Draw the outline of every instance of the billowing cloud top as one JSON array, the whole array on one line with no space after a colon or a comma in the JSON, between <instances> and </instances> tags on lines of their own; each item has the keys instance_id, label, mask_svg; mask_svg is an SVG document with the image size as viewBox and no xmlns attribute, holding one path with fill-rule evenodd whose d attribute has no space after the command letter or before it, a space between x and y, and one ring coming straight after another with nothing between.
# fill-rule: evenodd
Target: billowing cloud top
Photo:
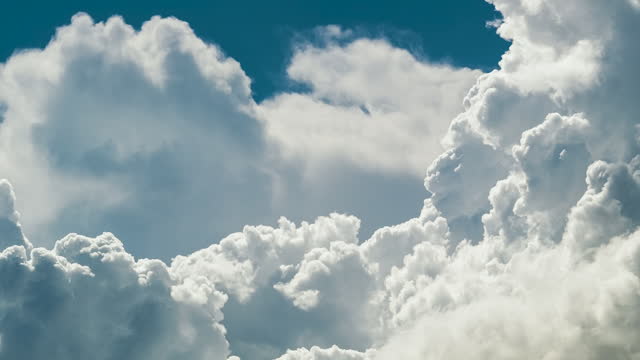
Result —
<instances>
[{"instance_id":1,"label":"billowing cloud top","mask_svg":"<svg viewBox=\"0 0 640 360\"><path fill-rule=\"evenodd\" d=\"M432 359L635 359L640 357L640 219L639 68L640 4L631 0L491 0L504 17L496 31L512 43L496 71L486 73L425 62L378 39L335 39L347 35L335 26L325 29L325 43L299 47L287 72L292 79L309 85L309 92L280 94L259 104L252 100L248 81L239 64L196 37L186 24L174 19L153 18L137 32L117 18L96 25L87 15L78 15L43 49L14 54L0 69L0 172L10 180L0 183L0 359L347 359L351 360ZM251 199L277 199L282 179L292 171L300 182L315 181L335 165L416 176L423 157L429 163L424 184L431 193L418 216L397 225L380 228L368 239L359 238L360 220L354 216L335 213L298 225L282 217L276 226L247 226L208 247L170 260L136 259L115 236L107 232L94 238L69 233L49 249L32 245L24 233L65 221L92 223L88 212L151 223L160 220L155 236L175 225L176 242L192 222L228 216L223 205L236 199L204 190L224 186ZM246 176L258 179L245 187L236 184ZM264 180L270 189L258 192L253 185ZM198 214L183 210L191 204Z\"/></svg>"}]
</instances>

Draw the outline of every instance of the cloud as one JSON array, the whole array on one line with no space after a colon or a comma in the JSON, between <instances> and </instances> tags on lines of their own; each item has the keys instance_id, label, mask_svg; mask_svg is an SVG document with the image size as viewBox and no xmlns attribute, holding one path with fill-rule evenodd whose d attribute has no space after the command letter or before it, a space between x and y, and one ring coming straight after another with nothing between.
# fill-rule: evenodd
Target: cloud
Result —
<instances>
[{"instance_id":1,"label":"cloud","mask_svg":"<svg viewBox=\"0 0 640 360\"><path fill-rule=\"evenodd\" d=\"M295 350L290 350L284 355L278 358L277 360L350 360L365 360L369 358L367 354L350 350L344 350L334 346L328 349L322 349L317 347L313 347L309 350L303 348Z\"/></svg>"},{"instance_id":2,"label":"cloud","mask_svg":"<svg viewBox=\"0 0 640 360\"><path fill-rule=\"evenodd\" d=\"M137 255L167 259L205 247L248 223L273 223L281 214L302 222L333 211L355 213L363 218L363 232L369 234L379 227L407 219L420 205L424 190L418 181L430 159L440 151L439 141L451 117L459 110L464 93L480 72L421 62L408 52L394 47L382 40L345 39L345 48L334 44L336 36L345 37L350 32L339 29L327 30L326 46L300 48L289 69L293 80L314 84L314 95L286 93L257 105L251 97L250 81L239 64L214 45L203 42L187 24L174 18L152 18L137 31L118 16L97 24L87 14L77 14L68 26L62 26L46 48L19 51L0 67L0 155L0 171L22 195L19 211L30 214L22 222L31 240L40 245L52 246L53 240L71 231L95 235L106 230L128 238L128 250ZM338 126L328 133L317 133L324 140L309 144L311 157L291 162L291 149L285 139L306 138L298 133L319 122ZM290 97L318 103L330 114L330 121L314 118L321 110L305 109L301 122L290 123L290 106L279 101ZM310 176L308 170L328 155L335 158L324 169L325 176ZM335 92L317 76L343 80ZM393 195L377 196L380 186L397 188ZM339 139L344 124L349 124L350 133ZM386 210L377 204L388 204L404 210ZM360 137L360 129L371 129L371 136ZM376 128L366 126L375 112ZM387 74L373 82L370 73ZM338 73L332 60L345 64ZM385 159L380 165L370 166L375 159ZM328 137L340 140L335 143L327 142ZM350 196L337 192L340 187ZM354 111L359 118L352 122Z\"/></svg>"},{"instance_id":3,"label":"cloud","mask_svg":"<svg viewBox=\"0 0 640 360\"><path fill-rule=\"evenodd\" d=\"M1 359L80 359L84 358L109 359L226 359L228 351L224 328L219 323L222 317L220 309L226 300L226 295L212 288L205 289L206 296L201 299L191 296L182 296L165 265L159 260L136 260L124 250L122 243L107 232L94 239L72 234L58 241L53 250L37 248L28 253L24 246L12 246L0 253L0 266L3 275L0 311L0 331L2 338Z\"/></svg>"},{"instance_id":4,"label":"cloud","mask_svg":"<svg viewBox=\"0 0 640 360\"><path fill-rule=\"evenodd\" d=\"M362 39L340 44L331 33L336 27L327 27L324 43L320 45L302 44L296 51L287 70L289 79L309 87L309 93L284 93L262 103L260 109L264 118L267 134L281 147L285 157L303 160L310 169L323 168L323 164L335 161L348 161L350 165L378 171L406 173L422 178L426 167L433 158L442 151L440 144L450 121L462 108L462 98L482 72L466 68L457 68L444 64L434 64L418 59L406 50L392 47L386 40Z\"/></svg>"},{"instance_id":5,"label":"cloud","mask_svg":"<svg viewBox=\"0 0 640 360\"><path fill-rule=\"evenodd\" d=\"M236 61L224 56L219 49L198 39L187 24L176 19L153 18L136 31L117 16L104 23L96 23L86 14L75 15L70 26L61 27L45 49L17 52L0 69L0 97L7 108L1 130L2 144L0 170L24 196L19 205L22 211L31 215L24 220L24 226L40 244L51 244L51 235L60 236L79 224L75 231L98 233L108 226L113 231L136 235L129 245L138 253L144 251L151 256L167 256L166 250L184 251L198 243L208 244L215 226L226 222L240 228L243 223L235 215L237 206L225 211L223 204L253 204L244 208L245 215L267 213L271 178L259 165L263 146L260 126L251 114L254 104L250 94L249 80ZM157 247L150 244L163 237L192 239L181 246ZM212 188L226 188L224 192L211 191Z\"/></svg>"},{"instance_id":6,"label":"cloud","mask_svg":"<svg viewBox=\"0 0 640 360\"><path fill-rule=\"evenodd\" d=\"M187 278L197 273L204 277L213 276L209 280L213 283L219 284L244 302L257 288L268 283L273 276L288 266L300 263L310 250L328 248L332 241L339 240L347 245L357 243L357 234L360 220L352 216L333 214L331 216L318 218L314 224L303 223L298 227L284 217L280 219L278 229L267 226L246 226L242 233L232 234L216 244L187 256L177 256L172 262L172 267L177 276Z\"/></svg>"},{"instance_id":7,"label":"cloud","mask_svg":"<svg viewBox=\"0 0 640 360\"><path fill-rule=\"evenodd\" d=\"M632 339L638 336L637 305L638 275L633 263L638 247L638 237L636 233L628 237L612 238L609 245L600 249L594 261L574 261L565 247L550 249L529 249L519 252L505 263L498 260L503 254L495 253L487 256L487 246L470 247L459 252L435 280L420 287L404 306L413 318L418 318L408 330L399 333L378 351L380 360L398 357L409 359L440 358L464 359L472 355L477 359L542 358L567 359L577 356L590 359L618 358L633 358L639 350Z\"/></svg>"},{"instance_id":8,"label":"cloud","mask_svg":"<svg viewBox=\"0 0 640 360\"><path fill-rule=\"evenodd\" d=\"M236 349L245 357L264 358L273 353L273 347L282 353L281 347L306 346L314 344L330 345L337 342L348 347L365 347L369 344L371 335L362 328L354 328L350 323L360 323L369 316L360 303L366 300L367 290L373 290L373 282L357 243L359 220L352 216L333 214L328 217L320 217L313 223L303 223L298 227L286 219L280 219L278 228L263 226L246 226L242 233L231 234L219 243L189 255L176 257L170 266L173 276L185 282L195 278L202 282L231 294L233 303L225 313L230 332L238 341ZM255 324L256 318L244 318L247 313L256 315L264 325L264 330L255 334L255 329L263 326ZM279 331L271 336L263 332ZM350 292L350 297L344 292L347 288ZM347 318L354 321L345 322Z\"/></svg>"},{"instance_id":9,"label":"cloud","mask_svg":"<svg viewBox=\"0 0 640 360\"><path fill-rule=\"evenodd\" d=\"M370 233L380 225L405 219L414 209L399 206L408 202L418 207L423 189L409 168L395 174L355 168L347 157L333 164L339 176L307 178L303 165L284 162L275 141L264 133L263 105L253 103L248 79L237 62L225 56L220 49L199 39L186 23L173 18L152 18L137 31L117 16L98 24L85 14L77 14L68 26L61 27L46 48L19 51L0 66L0 112L0 173L9 178L22 199L16 202L10 183L2 182L3 213L2 246L25 245L23 264L30 262L31 246L23 234L23 227L42 254L59 243L54 240L71 231L92 234L108 230L125 235L127 250L119 249L123 254L166 259L213 242L248 222L266 222L272 214L283 209L302 220L328 209L356 209L366 218L364 230L356 217L336 214L297 226L283 218L277 227L246 227L242 234L233 234L210 247L171 261L171 298L163 300L203 304L220 291L230 298L225 311L229 320L225 324L235 352L255 358L277 357L289 347L334 344L365 349L371 343L372 335L366 328L355 330L338 320L337 315L357 321L375 321L357 302L369 294L358 295L359 288L373 292L376 271L364 259L383 247L372 245L368 256L358 247L358 232ZM407 52L380 41L356 40L353 48L373 46L379 61L387 53L397 58L395 67L409 66L434 77L446 88L447 74L458 74L453 67L422 64ZM279 323L280 335L260 339L248 314L269 317L269 323ZM461 82L472 83L476 72L462 68L460 77L452 76L451 83L462 97ZM362 287L353 287L351 301L341 301L341 290L362 279ZM367 78L356 65L340 75ZM303 294L334 292L305 303ZM409 102L396 97L400 106L395 113L408 112ZM395 260L379 260L386 269L404 255L398 251ZM331 275L316 271L319 264L333 269ZM350 268L358 272L354 278L340 276ZM293 318L287 325L278 317L287 313ZM403 188L383 195L379 188ZM353 55L355 60L368 54L357 51ZM394 82L390 75L378 83ZM377 102L385 95L372 93ZM319 47L317 56L327 58ZM86 265L67 258L70 264ZM21 218L15 208L28 215ZM126 303L118 311L128 312ZM271 302L279 311L266 307ZM65 326L60 321L49 326ZM419 221L410 226L421 228Z\"/></svg>"},{"instance_id":10,"label":"cloud","mask_svg":"<svg viewBox=\"0 0 640 360\"><path fill-rule=\"evenodd\" d=\"M443 152L428 167L425 184L433 196L425 200L420 214L399 224L380 228L369 237L359 236L361 221L354 216L335 213L298 225L282 217L276 226L246 226L209 247L173 259L169 266L159 260L136 260L112 234L92 238L71 234L56 242L52 250L30 247L21 233L15 197L7 181L0 182L0 215L10 231L0 233L6 248L0 257L2 294L0 305L0 358L75 358L85 358L97 353L105 358L227 358L232 354L243 359L538 359L634 359L640 355L640 228L640 150L638 141L637 62L640 52L632 34L637 33L639 12L632 2L607 3L572 0L492 0L503 16L497 32L513 43L495 72L479 75L446 133ZM273 118L266 119L291 100L320 105L306 110L332 109L372 116L371 104L422 108L421 97L390 95L375 86L361 86L363 81L377 81L396 73L397 60L419 78L427 65L379 40L361 40L300 48L289 69L291 76L311 85L310 93L285 94L258 105L252 104L243 75L233 61L216 59L215 81L205 83L231 95L218 105L273 137ZM178 141L193 131L173 128L144 144L124 138L109 146L112 166L157 152L175 135ZM14 104L35 100L20 96L9 99L2 133L9 146L24 138L17 135L32 128L15 121L17 111L39 110ZM81 163L78 157L93 141L70 143L74 151L48 154L60 168L80 175L101 169L73 168ZM160 26L153 32L126 30L133 36L163 34L164 27L183 29L169 32L168 43L188 28L176 21L156 19L145 26ZM168 90L172 74L158 70L150 57L149 84ZM129 29L116 19L109 25L86 25L113 40L128 38L114 29ZM35 162L31 148L48 144L57 132L46 130L17 155ZM343 158L369 169L368 159L353 157L349 149L337 143ZM5 64L2 73L32 75L12 67L27 66L29 60ZM56 85L56 66L43 61L44 78ZM1 86L27 86L31 82L4 75ZM375 50L390 54L390 66L381 68ZM377 78L363 76L368 64L383 74ZM95 173L85 182L92 186L105 186ZM67 36L81 42L83 36L67 28ZM55 196L71 196L62 184L48 181L62 188ZM197 41L197 47L210 54L212 48ZM34 85L34 99L46 90ZM361 59L362 49L374 54ZM324 71L309 72L311 64Z\"/></svg>"},{"instance_id":11,"label":"cloud","mask_svg":"<svg viewBox=\"0 0 640 360\"><path fill-rule=\"evenodd\" d=\"M420 244L386 280L392 296L395 323L401 326L377 352L378 359L468 358L483 359L537 358L564 359L579 357L589 359L634 358L640 351L632 339L638 336L637 307L638 275L636 265L638 252L637 211L633 205L637 190L637 104L623 92L637 86L637 81L628 78L636 69L625 65L638 57L638 48L628 36L630 29L637 28L638 14L622 2L606 8L597 3L546 1L492 1L505 17L497 32L514 43L500 61L501 69L482 76L464 101L466 110L454 120L445 141L449 149L429 167L426 184L433 193L433 204L448 221L456 249L438 250L431 244ZM483 169L464 170L481 160ZM572 71L559 71L570 62Z\"/></svg>"},{"instance_id":12,"label":"cloud","mask_svg":"<svg viewBox=\"0 0 640 360\"><path fill-rule=\"evenodd\" d=\"M0 248L3 249L15 245L22 245L29 249L31 246L30 242L25 237L22 231L22 228L19 222L20 215L15 209L15 194L11 185L8 181L3 179L4 180L0 180Z\"/></svg>"}]
</instances>

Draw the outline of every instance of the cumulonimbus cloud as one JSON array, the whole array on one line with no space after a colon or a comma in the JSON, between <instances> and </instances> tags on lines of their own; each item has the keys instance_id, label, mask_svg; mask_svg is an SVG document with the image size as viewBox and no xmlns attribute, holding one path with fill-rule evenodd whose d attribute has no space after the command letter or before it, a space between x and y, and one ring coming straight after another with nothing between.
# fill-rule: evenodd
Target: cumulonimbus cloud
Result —
<instances>
[{"instance_id":1,"label":"cumulonimbus cloud","mask_svg":"<svg viewBox=\"0 0 640 360\"><path fill-rule=\"evenodd\" d=\"M602 2L594 0L492 0L504 17L497 33L513 42L497 70L480 76L463 101L463 111L454 118L445 137L443 153L428 168L425 184L432 193L418 216L403 223L377 230L369 239L357 239L360 222L355 216L333 214L298 226L283 217L277 227L249 226L209 247L175 259L168 265L158 260L135 260L111 234L91 238L72 234L58 241L52 250L33 248L25 239L19 222L30 214L15 212L15 196L8 182L0 183L0 217L4 250L0 256L2 299L0 306L0 358L97 358L224 359L233 354L245 359L516 359L633 359L640 356L640 234L640 156L638 138L639 103L634 99L638 89L640 46L633 38L639 29L640 11L633 1ZM299 60L322 63L350 56L351 47L329 46L328 53L311 48L301 51ZM287 94L283 98L300 96L332 106L341 106L328 94L314 93L305 95ZM290 72L315 85L319 79L305 79L309 74L292 66ZM264 106L277 115L278 100L254 106ZM339 84L337 89L357 98L359 92ZM385 47L376 42L361 41L358 46ZM8 105L6 119L17 116ZM320 82L319 92L330 90Z\"/></svg>"}]
</instances>

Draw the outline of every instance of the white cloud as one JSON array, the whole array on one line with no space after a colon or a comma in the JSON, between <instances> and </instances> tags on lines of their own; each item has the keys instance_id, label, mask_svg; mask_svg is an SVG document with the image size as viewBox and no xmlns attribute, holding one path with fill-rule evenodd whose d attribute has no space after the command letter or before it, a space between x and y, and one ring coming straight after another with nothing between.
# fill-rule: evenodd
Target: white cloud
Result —
<instances>
[{"instance_id":1,"label":"white cloud","mask_svg":"<svg viewBox=\"0 0 640 360\"><path fill-rule=\"evenodd\" d=\"M45 49L24 50L13 55L0 68L0 109L3 119L0 129L0 171L22 195L19 211L30 214L22 223L30 238L39 245L52 245L52 239L73 231L95 234L105 230L134 238L127 243L133 254L165 258L199 249L248 223L272 222L283 213L300 222L334 210L356 212L364 219L365 231L406 219L411 212L385 211L369 205L379 186L403 187L404 194L377 201L419 207L417 195L423 191L418 181L430 159L440 151L439 139L444 133L450 118L460 109L462 97L480 72L420 62L408 52L394 47L382 40L357 39L343 47L332 44L336 37L348 37L349 31L329 27L325 48L303 47L294 58L289 72L294 80L313 84L315 95L282 94L257 106L252 99L249 79L236 61L225 56L220 49L199 39L186 23L173 18L152 18L137 31L116 16L103 23L95 23L88 15L78 14L68 26L61 27ZM306 131L321 111L304 109L305 118L288 132L291 108L287 104L277 105L283 99L301 99L303 108L310 101L326 110L331 122L320 119L330 132L318 132L319 142L302 141L313 156L289 163L292 149L282 139L306 139L295 131ZM326 155L333 158L329 176L306 176ZM340 84L334 94L321 77ZM334 187L352 189L350 197L340 196ZM278 134L272 132L278 124L285 125ZM360 178L369 180L369 187L361 185ZM338 62L342 64L340 72L333 71ZM368 126L373 115L376 127ZM360 131L371 132L363 138ZM395 214L393 220L381 219Z\"/></svg>"},{"instance_id":2,"label":"white cloud","mask_svg":"<svg viewBox=\"0 0 640 360\"><path fill-rule=\"evenodd\" d=\"M640 145L638 141L637 62L640 52L632 34L637 33L640 13L627 1L612 3L571 0L494 0L504 17L497 31L514 42L496 71L480 76L464 100L463 110L449 126L444 150L428 169L425 184L433 192L418 217L376 231L369 239L358 239L360 220L353 216L334 214L298 226L282 217L277 227L247 226L210 247L174 259L170 267L158 260L135 260L111 234L90 238L72 234L58 241L52 250L29 249L20 230L13 191L6 181L0 182L0 219L10 225L12 238L0 233L6 248L0 257L2 296L0 303L1 358L86 358L97 352L105 358L227 358L232 353L246 359L446 359L634 359L640 357L640 207ZM291 76L312 86L310 94L285 94L259 105L261 114L271 116L298 100L305 111L375 114L370 104L422 111L421 95L404 97L392 86L391 97L378 86L361 86L417 71L416 80L427 65L381 41L360 40L348 44L301 48L289 69ZM38 108L16 106L46 93L40 82L57 84L56 62L44 63L41 75L16 70L28 66L37 52L20 55L26 60L5 65L2 73L37 77L33 98L9 98L3 135L16 144L27 125L15 122L19 110L37 119ZM219 60L208 63L208 54L200 60L222 78L206 84L241 100L219 100L235 109L229 113L254 119L231 104L252 104L236 63ZM183 129L162 133L144 146L125 137L114 145L115 164L135 154L153 153L167 141L193 133ZM145 67L152 86L169 90L172 76L150 58ZM86 25L117 40L148 33L134 33L116 19L112 25ZM18 76L3 76L2 87L32 84ZM371 168L338 141L339 155ZM36 164L46 160L35 156L30 145L16 154ZM187 29L174 20L155 20L156 26ZM376 51L391 55L389 67L381 67ZM382 75L367 78L368 64ZM79 142L71 149L84 151L90 142ZM68 29L68 37L81 42L82 36ZM265 119L268 132L273 135L273 118ZM408 66L399 75L394 60ZM359 51L374 51L364 61ZM4 164L14 156L2 151ZM61 161L78 152L57 155ZM311 65L328 71L309 72ZM98 175L87 184L101 184ZM74 197L63 188L58 194ZM203 51L215 51L199 42Z\"/></svg>"},{"instance_id":3,"label":"white cloud","mask_svg":"<svg viewBox=\"0 0 640 360\"><path fill-rule=\"evenodd\" d=\"M462 110L462 98L482 72L465 68L457 68L444 64L434 64L420 60L406 50L395 48L384 40L360 39L341 45L330 37L321 45L305 45L298 48L287 70L288 76L294 81L309 86L310 93L285 93L263 102L260 107L265 123L267 134L280 146L286 157L300 159L311 169L323 168L327 163L345 161L354 166L386 172L408 173L421 178L429 162L443 150L440 143L453 116Z\"/></svg>"},{"instance_id":4,"label":"white cloud","mask_svg":"<svg viewBox=\"0 0 640 360\"><path fill-rule=\"evenodd\" d=\"M398 333L389 343L380 349L378 359L402 358L407 359L440 358L461 359L471 356L476 359L540 358L559 359L575 358L602 359L615 357L632 358L640 352L633 339L638 336L637 307L638 275L633 262L638 250L638 233L630 237L613 239L610 246L601 249L593 261L573 262L566 247L536 250L532 248L518 253L505 263L499 260L502 255L496 254L487 258L483 246L468 248L458 254L436 280L417 290L415 298L405 302L405 307L411 306L413 324L408 331Z\"/></svg>"},{"instance_id":5,"label":"white cloud","mask_svg":"<svg viewBox=\"0 0 640 360\"><path fill-rule=\"evenodd\" d=\"M187 256L177 256L172 262L172 269L179 278L188 278L197 274L222 287L237 296L240 301L245 301L260 287L267 285L274 275L287 271L288 267L300 263L309 251L316 249L327 249L333 241L338 240L346 244L356 243L360 221L352 216L333 214L329 217L321 217L311 224L305 222L298 228L286 218L280 218L278 229L267 226L246 226L242 233L232 234L216 244Z\"/></svg>"},{"instance_id":6,"label":"white cloud","mask_svg":"<svg viewBox=\"0 0 640 360\"><path fill-rule=\"evenodd\" d=\"M624 234L640 225L640 213L637 208L640 197L640 179L639 175L640 157L636 156L629 164L611 164L596 160L587 170L587 190L569 214L564 240L577 251L578 255L584 252L590 253L598 250L601 245L608 243L611 238Z\"/></svg>"},{"instance_id":7,"label":"white cloud","mask_svg":"<svg viewBox=\"0 0 640 360\"><path fill-rule=\"evenodd\" d=\"M239 179L251 178L269 188L269 176L258 165L263 142L260 127L251 114L254 104L250 95L249 80L235 60L225 57L219 49L198 39L187 24L172 18L153 18L136 31L117 16L104 23L95 23L87 15L79 14L73 18L71 25L59 28L55 36L45 49L19 52L0 68L0 99L7 109L1 129L0 170L23 196L19 206L22 212L31 214L24 221L24 226L41 244L76 224L86 224L79 230L92 232L110 225L117 227L111 230L131 232L130 218L136 218L140 244L131 244L135 249L146 248L152 255L165 254L148 246L152 239L171 234L205 238L194 231L194 223L208 224L204 219L217 218L216 224L235 221L215 203L246 201L239 194L252 195L257 208L262 202L267 209L268 194L255 184L243 185ZM208 189L227 186L227 192L213 193ZM182 211L186 207L196 210L190 213ZM149 207L161 210L150 214ZM196 230L206 234L206 226Z\"/></svg>"},{"instance_id":8,"label":"white cloud","mask_svg":"<svg viewBox=\"0 0 640 360\"><path fill-rule=\"evenodd\" d=\"M313 347L310 349L305 349L303 348L295 350L290 350L284 355L278 358L277 360L366 360L370 358L367 354L350 350L345 350L334 346L328 349L322 349L317 347Z\"/></svg>"},{"instance_id":9,"label":"white cloud","mask_svg":"<svg viewBox=\"0 0 640 360\"><path fill-rule=\"evenodd\" d=\"M256 107L250 95L249 81L236 61L224 56L219 49L198 39L187 24L175 19L152 18L138 32L117 17L96 24L88 15L78 14L66 27L61 27L46 48L19 52L0 67L0 100L3 119L0 129L0 172L11 180L22 199L14 205L13 191L6 181L2 186L2 213L7 225L2 234L2 246L26 244L25 263L29 261L30 246L23 234L15 206L28 215L20 220L38 246L53 247L56 236L70 230L92 234L106 229L135 235L126 237L128 251L167 258L176 254L174 248L191 249L195 244L215 242L218 232L240 227L243 222L270 213L273 197L279 197L278 184L298 200L339 197L330 181L323 193L300 184L295 169L272 159L255 112ZM362 297L354 291L354 301L341 301L340 289L351 286L347 277L337 286L345 269L355 266L364 278L375 277L357 245L360 221L354 217L335 214L298 227L282 218L279 228L246 227L242 234L233 234L209 248L173 260L170 299L202 306L222 291L233 298L228 312L231 319L263 308L254 298L270 297L292 315L326 320L309 322L296 319L280 338L257 344L251 334L252 326L228 324L233 339L249 354L282 353L287 347L334 344L363 348L370 344L372 334L365 328L354 330L329 315L339 312L358 321L368 315L362 308L356 317L350 315ZM406 52L381 41L372 41L379 58L391 53L399 64L441 76L458 73L453 68L423 65ZM336 295L319 297L314 306L301 306L300 293L333 291ZM313 267L324 262L336 274L323 278ZM385 271L404 256L399 250L394 261L379 259ZM363 78L357 66L341 75ZM355 171L351 175L363 178L371 173ZM404 108L411 106L409 101L396 98ZM374 181L369 193L380 193ZM420 220L411 226L424 232ZM385 94L372 92L370 98L377 99ZM373 283L362 282L363 288L372 289ZM319 259L312 259L310 254L322 254ZM349 159L339 166L351 167ZM455 82L464 82L462 74ZM365 188L356 182L359 192ZM350 249L348 255L339 249Z\"/></svg>"},{"instance_id":10,"label":"white cloud","mask_svg":"<svg viewBox=\"0 0 640 360\"><path fill-rule=\"evenodd\" d=\"M30 243L24 236L20 222L20 215L15 208L15 194L11 185L7 180L3 179L0 182L0 250L15 245L23 245L27 248L31 247Z\"/></svg>"},{"instance_id":11,"label":"white cloud","mask_svg":"<svg viewBox=\"0 0 640 360\"><path fill-rule=\"evenodd\" d=\"M446 138L449 149L429 169L426 186L435 193L433 201L451 227L457 243L465 236L478 245L463 241L447 259L430 249L434 245L420 245L413 250L419 256L406 258L402 267L386 280L398 300L392 303L396 322L403 326L378 352L378 359L468 358L483 359L538 358L553 359L585 358L594 359L637 357L640 351L633 340L640 330L637 319L638 289L637 257L638 239L638 212L634 205L638 190L637 163L638 144L635 132L639 107L625 92L638 87L634 67L628 65L639 55L636 43L628 37L630 29L637 29L637 15L622 2L604 5L597 2L523 1L493 1L504 17L498 33L514 41L497 70L480 78L465 100L466 111L455 119ZM412 279L410 265L423 267ZM480 161L483 167L463 172ZM460 225L476 231L455 231ZM482 222L473 222L481 214ZM571 71L560 70L571 65Z\"/></svg>"}]
</instances>

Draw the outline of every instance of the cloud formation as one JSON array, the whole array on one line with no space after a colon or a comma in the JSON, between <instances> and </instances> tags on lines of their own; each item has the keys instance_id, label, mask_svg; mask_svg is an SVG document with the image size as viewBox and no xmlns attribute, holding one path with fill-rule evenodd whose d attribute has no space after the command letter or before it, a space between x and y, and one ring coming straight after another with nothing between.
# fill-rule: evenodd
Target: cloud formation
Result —
<instances>
[{"instance_id":1,"label":"cloud formation","mask_svg":"<svg viewBox=\"0 0 640 360\"><path fill-rule=\"evenodd\" d=\"M0 302L0 358L85 358L98 351L98 358L146 358L241 359L318 360L324 359L377 360L406 359L634 359L640 357L640 207L639 105L637 101L639 45L632 37L639 31L640 10L634 1L601 2L594 0L492 0L504 17L497 32L513 43L495 71L480 75L465 97L462 111L450 122L441 153L429 166L424 184L431 193L418 216L397 225L380 228L368 239L359 239L360 219L337 213L298 225L282 217L277 226L247 226L206 248L174 259L169 265L159 260L135 259L111 233L92 238L71 234L56 242L52 250L33 248L24 238L12 188L7 181L0 182L1 244L7 248L0 255L2 298ZM288 73L313 87L309 94L284 94L262 104L253 104L237 63L217 58L213 85L229 113L274 132L272 121L284 123L292 98L327 109L359 110L363 116L374 116L369 103L422 108L420 97L382 97L375 86L358 88L361 81L374 81L369 68L353 58L356 49L392 54L387 76L394 78L398 66L408 72L443 71L456 79L450 68L432 68L380 41L361 40L344 45L330 44L325 48L303 47L295 56ZM117 138L110 151L116 162L165 144L161 133L146 145ZM15 143L25 125L11 123L20 100L9 100L1 135ZM27 60L4 65L2 86L33 86L34 98L43 90L18 76L13 66L28 66ZM120 39L127 36L104 30L124 26L117 18L106 25L86 25ZM343 142L329 151L344 152L347 159L371 166L364 157L354 156ZM56 155L59 162L78 155L89 143L71 143L73 152ZM146 27L160 26L187 28L172 20L153 19ZM150 75L150 83L167 86L161 72ZM207 65L213 49L198 41ZM55 131L46 130L37 144L48 144ZM368 64L379 73L379 57L371 56ZM282 145L294 153L300 150L294 142ZM81 43L84 35L65 29ZM28 145L21 155L33 160ZM310 65L324 70L317 73L308 72ZM326 148L319 147L317 156L326 156ZM86 183L103 187L97 178ZM89 20L78 16L79 25Z\"/></svg>"},{"instance_id":2,"label":"cloud formation","mask_svg":"<svg viewBox=\"0 0 640 360\"><path fill-rule=\"evenodd\" d=\"M295 93L281 94L260 104L267 134L281 146L286 157L303 158L310 170L326 167L323 163L346 159L354 166L375 170L406 173L422 178L428 163L443 151L439 141L445 134L451 119L462 110L461 100L482 72L466 68L457 68L444 64L432 64L421 61L405 50L393 47L384 40L360 39L344 44L347 35L334 27L328 27L322 31L325 35L322 45L299 45L287 70L288 77L311 88L309 94Z\"/></svg>"},{"instance_id":3,"label":"cloud formation","mask_svg":"<svg viewBox=\"0 0 640 360\"><path fill-rule=\"evenodd\" d=\"M61 27L45 49L18 52L0 67L0 102L6 106L2 128L0 170L22 195L20 209L31 215L24 219L24 225L41 244L50 244L52 235L62 235L75 225L78 232L99 233L108 225L115 226L111 231L138 234L130 245L134 250L156 256L166 256L161 247L149 245L156 239L168 236L175 238L183 237L205 244L211 241L205 234L213 230L211 226L199 226L196 232L193 224L236 222L236 228L243 225L231 210L223 211L221 204L251 202L253 207L246 206L246 216L268 207L268 194L259 186L270 187L270 178L258 165L263 143L260 127L251 114L253 103L247 78L237 62L224 56L219 49L198 39L186 23L173 19L153 18L136 31L117 16L96 25L88 15L75 15L70 26ZM209 192L209 188L226 188L225 192ZM256 179L248 184L240 179Z\"/></svg>"},{"instance_id":4,"label":"cloud formation","mask_svg":"<svg viewBox=\"0 0 640 360\"><path fill-rule=\"evenodd\" d=\"M127 244L133 254L167 259L202 248L249 223L271 223L284 213L299 221L337 210L357 213L365 220L364 230L370 234L375 228L408 218L424 192L419 183L429 159L436 156L449 119L459 110L464 93L480 72L421 62L406 51L393 47L383 40L355 39L342 49L329 40L325 45L299 50L289 69L293 79L314 84L316 99L333 93L320 79L308 78L310 67L319 67L315 74L344 79L339 92L322 104L331 119L317 119L318 109L308 109L296 115L284 98L313 99L303 94L283 94L257 105L251 97L250 80L236 61L224 55L221 49L198 38L188 24L173 18L152 18L137 31L118 16L97 24L87 14L77 14L68 26L61 27L46 48L19 51L0 66L0 112L2 116L0 171L22 195L18 208L29 215L22 221L32 240L41 245L53 246L53 240L71 231L96 235L106 230L132 238ZM373 85L367 73L390 65L394 69ZM373 200L378 187L403 188L393 196ZM377 113L371 136L359 133L373 113ZM309 175L328 156L334 159L322 166L325 176ZM377 203L396 205L405 211L384 211ZM331 59L350 65L335 74ZM310 148L291 147L290 139L302 139ZM312 123L329 125L329 121L341 125L326 132ZM370 115L353 119L349 112L361 113L365 105ZM337 139L340 132L346 135L336 143L327 143L328 137ZM334 188L345 188L350 197L339 194ZM299 150L315 155L300 159ZM358 95L358 87L370 88L369 92ZM347 135L343 124L353 130ZM361 186L365 178L370 186Z\"/></svg>"},{"instance_id":5,"label":"cloud formation","mask_svg":"<svg viewBox=\"0 0 640 360\"><path fill-rule=\"evenodd\" d=\"M214 288L198 287L199 292L183 292L184 286L193 286L190 281L183 284L176 282L163 262L149 259L136 260L124 250L123 244L111 234L105 233L93 239L72 233L57 242L52 250L31 247L24 238L0 252L1 291L0 312L0 359L80 359L85 358L108 359L226 359L229 351L224 329L219 323L222 318L221 309L228 296ZM6 233L4 228L1 234L4 241L16 235L15 228ZM11 194L11 189L4 181L2 191ZM3 213L12 208L4 201L1 209Z\"/></svg>"},{"instance_id":6,"label":"cloud formation","mask_svg":"<svg viewBox=\"0 0 640 360\"><path fill-rule=\"evenodd\" d=\"M7 180L0 180L0 248L3 249L15 245L22 245L27 248L31 248L31 245L22 232L22 228L19 222L20 215L15 208L15 194L11 185Z\"/></svg>"}]
</instances>

